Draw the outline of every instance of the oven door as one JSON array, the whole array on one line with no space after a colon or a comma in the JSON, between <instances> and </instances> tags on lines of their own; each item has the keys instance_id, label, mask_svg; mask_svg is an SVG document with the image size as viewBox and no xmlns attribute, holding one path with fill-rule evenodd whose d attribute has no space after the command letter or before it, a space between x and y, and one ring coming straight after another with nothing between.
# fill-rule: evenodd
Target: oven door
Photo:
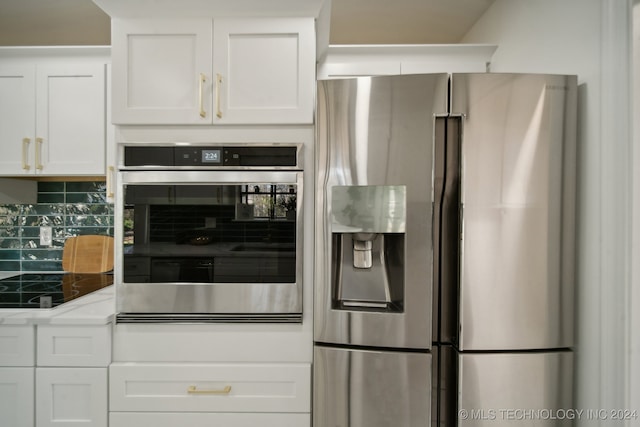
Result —
<instances>
[{"instance_id":1,"label":"oven door","mask_svg":"<svg viewBox=\"0 0 640 427\"><path fill-rule=\"evenodd\" d=\"M303 173L299 171L245 171L132 171L118 173L119 192L116 202L116 304L118 322L302 322L302 203Z\"/></svg>"}]
</instances>

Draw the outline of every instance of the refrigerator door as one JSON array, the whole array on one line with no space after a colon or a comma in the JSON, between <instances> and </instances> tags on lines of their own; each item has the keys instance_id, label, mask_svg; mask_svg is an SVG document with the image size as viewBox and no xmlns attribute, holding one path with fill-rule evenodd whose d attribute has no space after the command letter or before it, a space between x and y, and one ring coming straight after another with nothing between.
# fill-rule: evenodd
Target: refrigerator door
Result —
<instances>
[{"instance_id":1,"label":"refrigerator door","mask_svg":"<svg viewBox=\"0 0 640 427\"><path fill-rule=\"evenodd\" d=\"M313 425L320 427L409 427L430 425L431 373L431 357L429 353L377 351L372 351L316 346L314 353L314 380Z\"/></svg>"},{"instance_id":2,"label":"refrigerator door","mask_svg":"<svg viewBox=\"0 0 640 427\"><path fill-rule=\"evenodd\" d=\"M317 135L315 314L315 342L382 347L430 349L432 344L431 334L433 235L432 237L434 130L435 116L447 111L448 74L371 77L318 82Z\"/></svg>"},{"instance_id":3,"label":"refrigerator door","mask_svg":"<svg viewBox=\"0 0 640 427\"><path fill-rule=\"evenodd\" d=\"M573 346L574 288L576 109L576 76L496 74L452 75L452 114L462 114L461 176L462 230L460 279L459 350L506 350L564 348Z\"/></svg>"},{"instance_id":4,"label":"refrigerator door","mask_svg":"<svg viewBox=\"0 0 640 427\"><path fill-rule=\"evenodd\" d=\"M458 404L456 410L459 427L524 426L549 427L570 426L574 417L572 391L573 354L569 351L540 353L535 352L519 353L488 353L458 354L459 373L458 382Z\"/></svg>"}]
</instances>

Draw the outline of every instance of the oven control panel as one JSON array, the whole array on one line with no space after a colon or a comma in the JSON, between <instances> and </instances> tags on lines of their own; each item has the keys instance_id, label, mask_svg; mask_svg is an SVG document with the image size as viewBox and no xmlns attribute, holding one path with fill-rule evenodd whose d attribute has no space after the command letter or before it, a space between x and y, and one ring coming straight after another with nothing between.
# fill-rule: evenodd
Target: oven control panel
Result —
<instances>
[{"instance_id":1,"label":"oven control panel","mask_svg":"<svg viewBox=\"0 0 640 427\"><path fill-rule=\"evenodd\" d=\"M191 167L200 169L234 167L297 167L299 146L174 146L124 146L123 164L125 168L150 168L169 169L174 167L179 168L187 168Z\"/></svg>"}]
</instances>

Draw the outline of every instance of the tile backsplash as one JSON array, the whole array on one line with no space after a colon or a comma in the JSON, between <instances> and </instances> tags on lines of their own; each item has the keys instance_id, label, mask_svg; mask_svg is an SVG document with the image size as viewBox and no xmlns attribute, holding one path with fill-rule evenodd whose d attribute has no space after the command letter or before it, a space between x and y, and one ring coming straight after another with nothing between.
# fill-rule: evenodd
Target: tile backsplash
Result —
<instances>
[{"instance_id":1,"label":"tile backsplash","mask_svg":"<svg viewBox=\"0 0 640 427\"><path fill-rule=\"evenodd\" d=\"M40 181L37 186L37 204L10 204L0 205L0 271L62 271L62 254L65 241L67 237L90 234L113 235L113 205L106 202L106 184L101 181ZM40 226L52 226L53 241L51 247L40 245Z\"/></svg>"}]
</instances>

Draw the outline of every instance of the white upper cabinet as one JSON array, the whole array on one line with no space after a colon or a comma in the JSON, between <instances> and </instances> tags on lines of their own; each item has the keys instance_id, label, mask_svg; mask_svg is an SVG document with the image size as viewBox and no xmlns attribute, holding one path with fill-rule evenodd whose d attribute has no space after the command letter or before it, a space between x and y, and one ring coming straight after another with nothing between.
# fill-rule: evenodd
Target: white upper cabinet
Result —
<instances>
[{"instance_id":1,"label":"white upper cabinet","mask_svg":"<svg viewBox=\"0 0 640 427\"><path fill-rule=\"evenodd\" d=\"M446 72L455 73L483 73L488 71L492 57L497 47L496 45L446 44L439 45L337 45L329 46L327 53L323 59L318 65L318 79L346 78L364 76L411 74L438 73Z\"/></svg>"},{"instance_id":2,"label":"white upper cabinet","mask_svg":"<svg viewBox=\"0 0 640 427\"><path fill-rule=\"evenodd\" d=\"M105 167L105 76L104 64L61 63L57 64L35 65L29 62L22 65L0 66L0 175L104 175Z\"/></svg>"},{"instance_id":3,"label":"white upper cabinet","mask_svg":"<svg viewBox=\"0 0 640 427\"><path fill-rule=\"evenodd\" d=\"M315 87L315 50L314 25L312 19L219 19L214 22L214 76L216 89L214 123L312 123Z\"/></svg>"},{"instance_id":4,"label":"white upper cabinet","mask_svg":"<svg viewBox=\"0 0 640 427\"><path fill-rule=\"evenodd\" d=\"M50 65L39 67L36 74L36 118L35 167L36 173L59 175L77 174L94 175L103 175L105 171L105 64L64 65Z\"/></svg>"},{"instance_id":5,"label":"white upper cabinet","mask_svg":"<svg viewBox=\"0 0 640 427\"><path fill-rule=\"evenodd\" d=\"M113 97L113 124L312 124L315 83L315 43L313 18L219 18L221 19L131 20L114 19L112 35Z\"/></svg>"},{"instance_id":6,"label":"white upper cabinet","mask_svg":"<svg viewBox=\"0 0 640 427\"><path fill-rule=\"evenodd\" d=\"M33 174L34 170L32 162L35 152L33 147L34 143L35 121L35 67L29 66L13 66L9 67L0 67L0 175L14 175Z\"/></svg>"},{"instance_id":7,"label":"white upper cabinet","mask_svg":"<svg viewBox=\"0 0 640 427\"><path fill-rule=\"evenodd\" d=\"M112 119L114 124L188 124L211 123L212 100L210 94L212 53L212 25L210 19L194 20L142 20L126 21L114 19L112 23Z\"/></svg>"}]
</instances>

